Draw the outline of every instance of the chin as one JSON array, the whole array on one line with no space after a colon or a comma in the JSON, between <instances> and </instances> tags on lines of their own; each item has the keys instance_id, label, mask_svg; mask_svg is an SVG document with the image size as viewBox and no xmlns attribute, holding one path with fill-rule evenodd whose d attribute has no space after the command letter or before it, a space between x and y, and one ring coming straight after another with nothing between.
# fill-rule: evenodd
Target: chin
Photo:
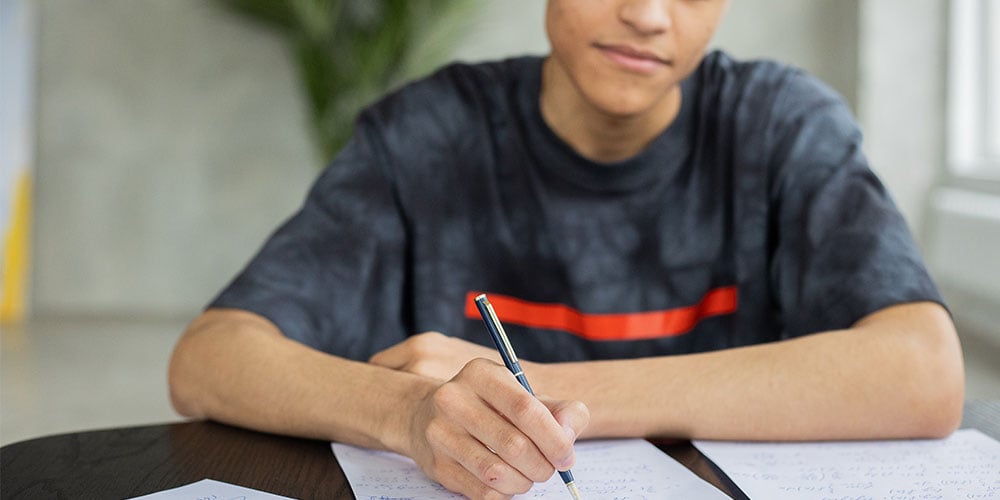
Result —
<instances>
[{"instance_id":1,"label":"chin","mask_svg":"<svg viewBox=\"0 0 1000 500\"><path fill-rule=\"evenodd\" d=\"M584 97L593 108L609 116L624 119L642 116L660 109L670 108L671 85L648 82L637 82L633 79L609 79L603 84L583 84L580 89Z\"/></svg>"},{"instance_id":2,"label":"chin","mask_svg":"<svg viewBox=\"0 0 1000 500\"><path fill-rule=\"evenodd\" d=\"M617 95L603 96L603 98L590 99L591 105L603 114L620 119L628 119L642 116L656 109L661 99L652 99L646 96L629 95L628 93L618 93Z\"/></svg>"}]
</instances>

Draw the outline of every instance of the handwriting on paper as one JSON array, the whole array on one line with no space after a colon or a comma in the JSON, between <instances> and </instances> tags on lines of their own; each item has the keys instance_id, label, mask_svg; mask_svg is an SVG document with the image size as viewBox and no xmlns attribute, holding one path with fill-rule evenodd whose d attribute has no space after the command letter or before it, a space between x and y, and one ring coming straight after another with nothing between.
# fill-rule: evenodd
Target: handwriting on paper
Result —
<instances>
[{"instance_id":1,"label":"handwriting on paper","mask_svg":"<svg viewBox=\"0 0 1000 500\"><path fill-rule=\"evenodd\" d=\"M644 440L633 439L629 440L602 440L578 442L576 448L577 461L573 469L577 485L583 497L590 499L649 500L668 498L724 499L728 497ZM463 498L426 477L412 460L397 454L364 449L333 442L332 448L358 500L430 500ZM547 483L537 483L529 493L516 496L517 499L556 498L567 495L565 486L555 473Z\"/></svg>"},{"instance_id":2,"label":"handwriting on paper","mask_svg":"<svg viewBox=\"0 0 1000 500\"><path fill-rule=\"evenodd\" d=\"M788 499L812 498L861 500L870 499L913 500L1000 498L1000 443L975 430L959 430L949 438L941 440L913 440L801 443L751 443L696 441L695 446L719 467L751 498Z\"/></svg>"}]
</instances>

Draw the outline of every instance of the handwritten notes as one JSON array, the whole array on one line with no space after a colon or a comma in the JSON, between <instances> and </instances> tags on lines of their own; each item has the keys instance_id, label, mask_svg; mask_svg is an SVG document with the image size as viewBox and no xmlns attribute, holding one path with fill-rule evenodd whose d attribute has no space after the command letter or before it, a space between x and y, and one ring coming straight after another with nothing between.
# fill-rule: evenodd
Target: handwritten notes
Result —
<instances>
[{"instance_id":1,"label":"handwritten notes","mask_svg":"<svg viewBox=\"0 0 1000 500\"><path fill-rule=\"evenodd\" d=\"M942 440L875 441L804 443L755 443L694 441L695 446L726 473L750 498L784 499L845 499L852 500L875 499L912 500L1000 498L1000 443L973 429L963 429Z\"/></svg>"},{"instance_id":2,"label":"handwritten notes","mask_svg":"<svg viewBox=\"0 0 1000 500\"><path fill-rule=\"evenodd\" d=\"M630 439L626 440L599 440L578 442L575 447L577 459L573 472L582 496L588 499L649 500L671 498L726 499L726 495L644 440ZM357 498L363 500L386 498L416 500L459 499L464 497L450 492L424 475L411 459L396 454L364 449L332 442L333 451L345 473ZM514 498L569 498L569 492L555 473L548 482L536 484L532 490Z\"/></svg>"},{"instance_id":3,"label":"handwritten notes","mask_svg":"<svg viewBox=\"0 0 1000 500\"><path fill-rule=\"evenodd\" d=\"M292 500L287 497L277 495L210 479L204 479L184 486L134 498L129 500Z\"/></svg>"}]
</instances>

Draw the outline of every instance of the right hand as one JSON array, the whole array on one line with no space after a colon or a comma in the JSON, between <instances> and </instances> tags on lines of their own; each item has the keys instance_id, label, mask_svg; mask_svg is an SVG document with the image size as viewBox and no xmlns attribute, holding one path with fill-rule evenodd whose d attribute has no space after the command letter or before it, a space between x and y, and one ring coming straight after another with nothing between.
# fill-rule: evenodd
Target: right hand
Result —
<instances>
[{"instance_id":1,"label":"right hand","mask_svg":"<svg viewBox=\"0 0 1000 500\"><path fill-rule=\"evenodd\" d=\"M438 386L418 401L410 423L410 448L407 452L427 475L450 490L474 499L500 499L528 491L534 483L547 481L556 470L567 470L576 462L572 444L589 422L589 411L583 403L576 401L541 401L526 391L502 364L479 358L469 362L454 377Z\"/></svg>"}]
</instances>

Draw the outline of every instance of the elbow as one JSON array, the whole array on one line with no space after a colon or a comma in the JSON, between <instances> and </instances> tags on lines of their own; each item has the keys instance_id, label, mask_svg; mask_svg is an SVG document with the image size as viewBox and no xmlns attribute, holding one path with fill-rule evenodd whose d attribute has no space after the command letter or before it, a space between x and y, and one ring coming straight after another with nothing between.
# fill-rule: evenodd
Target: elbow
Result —
<instances>
[{"instance_id":1,"label":"elbow","mask_svg":"<svg viewBox=\"0 0 1000 500\"><path fill-rule=\"evenodd\" d=\"M917 426L914 430L917 437L932 438L945 438L961 426L965 394L965 379L963 358L957 335L952 328L944 328L935 340L924 346L924 355L917 357L919 361L914 369L916 382L914 393Z\"/></svg>"},{"instance_id":2,"label":"elbow","mask_svg":"<svg viewBox=\"0 0 1000 500\"><path fill-rule=\"evenodd\" d=\"M884 332L889 342L885 345L884 358L892 369L885 380L887 390L879 391L880 406L886 411L883 429L886 437L905 438L943 438L955 431L961 425L965 393L965 379L962 352L957 333L949 315L944 308L936 304L919 303L893 307L870 317L858 324L861 328Z\"/></svg>"},{"instance_id":3,"label":"elbow","mask_svg":"<svg viewBox=\"0 0 1000 500\"><path fill-rule=\"evenodd\" d=\"M173 351L168 367L168 379L169 399L174 410L181 416L192 418L206 418L198 403L198 376L194 371L193 367L197 366L197 362L192 359L193 353L190 345L190 331L184 334Z\"/></svg>"},{"instance_id":4,"label":"elbow","mask_svg":"<svg viewBox=\"0 0 1000 500\"><path fill-rule=\"evenodd\" d=\"M938 394L928 396L921 402L922 410L917 420L917 425L914 431L915 437L936 439L947 437L959 428L962 420L964 397L964 390L961 384L951 384L947 388L943 387L937 390Z\"/></svg>"},{"instance_id":5,"label":"elbow","mask_svg":"<svg viewBox=\"0 0 1000 500\"><path fill-rule=\"evenodd\" d=\"M175 412L184 417L197 418L205 417L198 410L193 399L190 395L190 388L186 386L183 378L175 374L171 362L171 369L169 377L169 394L170 402Z\"/></svg>"},{"instance_id":6,"label":"elbow","mask_svg":"<svg viewBox=\"0 0 1000 500\"><path fill-rule=\"evenodd\" d=\"M267 321L246 311L210 309L204 312L189 325L175 346L168 367L168 377L169 397L174 410L182 416L199 419L220 417L224 413L239 380L241 367L240 355L234 353L244 341L252 343L253 339L261 335L280 336L280 332ZM243 339L234 341L234 335Z\"/></svg>"},{"instance_id":7,"label":"elbow","mask_svg":"<svg viewBox=\"0 0 1000 500\"><path fill-rule=\"evenodd\" d=\"M961 370L956 371L951 369L944 371L924 366L896 375L907 380L904 384L890 384L890 392L883 392L876 406L880 407L881 417L871 438L886 439L937 439L947 437L960 427L962 419L964 400L964 377Z\"/></svg>"}]
</instances>

